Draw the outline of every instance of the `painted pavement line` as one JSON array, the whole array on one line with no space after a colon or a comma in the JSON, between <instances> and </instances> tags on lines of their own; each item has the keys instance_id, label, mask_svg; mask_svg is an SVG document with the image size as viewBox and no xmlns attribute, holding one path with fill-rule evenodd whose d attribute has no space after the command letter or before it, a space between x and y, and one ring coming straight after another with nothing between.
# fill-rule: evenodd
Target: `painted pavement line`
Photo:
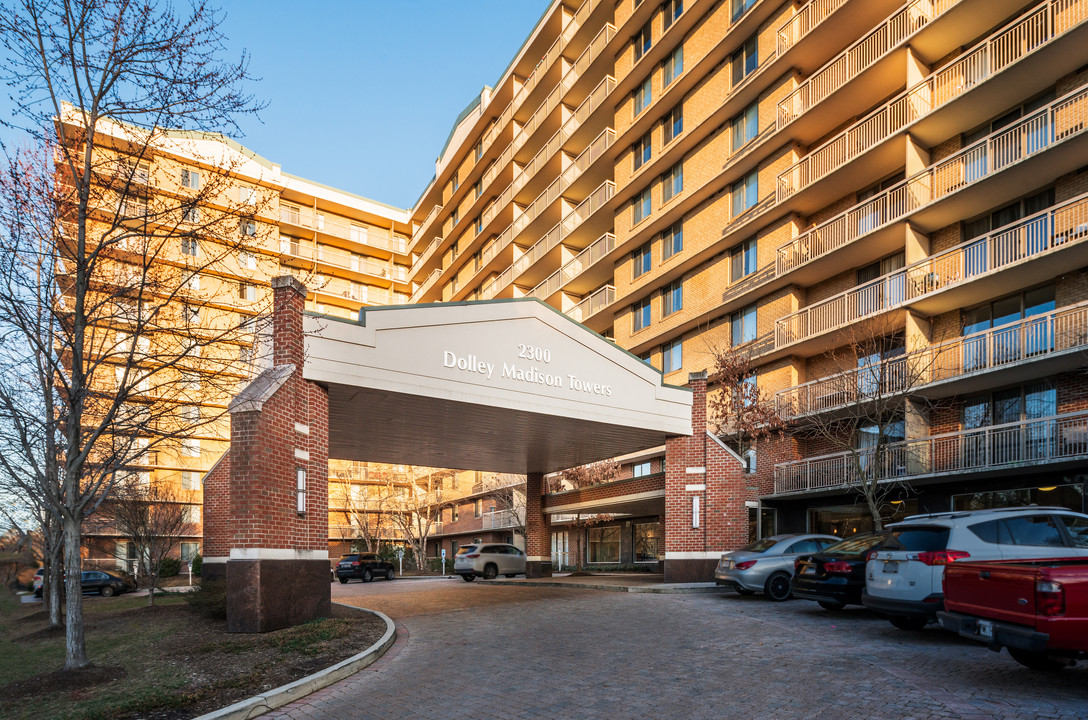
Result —
<instances>
[{"instance_id":1,"label":"painted pavement line","mask_svg":"<svg viewBox=\"0 0 1088 720\"><path fill-rule=\"evenodd\" d=\"M363 651L341 662L300 679L210 713L198 717L193 720L247 720L298 700L354 674L379 660L394 643L397 636L394 622L382 612L362 609L377 616L386 623L386 631L378 641Z\"/></svg>"}]
</instances>

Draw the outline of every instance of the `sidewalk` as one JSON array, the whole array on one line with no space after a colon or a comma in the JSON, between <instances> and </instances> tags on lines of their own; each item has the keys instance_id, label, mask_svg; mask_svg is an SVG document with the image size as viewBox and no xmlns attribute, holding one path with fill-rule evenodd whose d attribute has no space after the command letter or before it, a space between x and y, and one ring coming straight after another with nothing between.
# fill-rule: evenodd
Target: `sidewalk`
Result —
<instances>
[{"instance_id":1,"label":"sidewalk","mask_svg":"<svg viewBox=\"0 0 1088 720\"><path fill-rule=\"evenodd\" d=\"M573 577L567 573L558 573L549 578L499 579L487 581L478 578L477 582L484 582L531 586L569 587L619 592L667 594L691 594L719 592L723 589L718 587L712 582L688 583L665 583L662 574L650 573L605 573Z\"/></svg>"}]
</instances>

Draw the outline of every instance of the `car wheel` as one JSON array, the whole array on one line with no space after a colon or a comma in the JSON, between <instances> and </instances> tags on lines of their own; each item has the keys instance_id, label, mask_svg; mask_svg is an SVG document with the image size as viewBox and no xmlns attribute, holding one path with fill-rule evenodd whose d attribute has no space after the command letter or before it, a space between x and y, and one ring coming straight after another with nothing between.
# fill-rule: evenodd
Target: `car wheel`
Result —
<instances>
[{"instance_id":1,"label":"car wheel","mask_svg":"<svg viewBox=\"0 0 1088 720\"><path fill-rule=\"evenodd\" d=\"M927 624L926 618L910 617L896 617L889 619L892 625L901 630L908 631L918 631L924 629Z\"/></svg>"},{"instance_id":2,"label":"car wheel","mask_svg":"<svg viewBox=\"0 0 1088 720\"><path fill-rule=\"evenodd\" d=\"M100 593L102 597L110 597L114 595L116 590L111 586L105 586L101 588Z\"/></svg>"},{"instance_id":3,"label":"car wheel","mask_svg":"<svg viewBox=\"0 0 1088 720\"><path fill-rule=\"evenodd\" d=\"M475 579L475 575L471 574L465 574L461 576L464 581L467 582L471 582Z\"/></svg>"},{"instance_id":4,"label":"car wheel","mask_svg":"<svg viewBox=\"0 0 1088 720\"><path fill-rule=\"evenodd\" d=\"M373 576L372 575L371 570L367 569L363 571L362 580L365 584L371 582Z\"/></svg>"},{"instance_id":5,"label":"car wheel","mask_svg":"<svg viewBox=\"0 0 1088 720\"><path fill-rule=\"evenodd\" d=\"M734 588L737 593L744 596L750 596L755 594L756 591L745 588L738 587Z\"/></svg>"},{"instance_id":6,"label":"car wheel","mask_svg":"<svg viewBox=\"0 0 1088 720\"><path fill-rule=\"evenodd\" d=\"M1059 657L1050 656L1043 652L1034 652L1016 648L1008 647L1008 652L1013 659L1022 665L1034 670L1049 671L1054 671L1062 669L1072 664L1070 661Z\"/></svg>"},{"instance_id":7,"label":"car wheel","mask_svg":"<svg viewBox=\"0 0 1088 720\"><path fill-rule=\"evenodd\" d=\"M340 577L338 581L342 584L347 584L348 580L348 578L344 577Z\"/></svg>"},{"instance_id":8,"label":"car wheel","mask_svg":"<svg viewBox=\"0 0 1088 720\"><path fill-rule=\"evenodd\" d=\"M503 575L507 578L512 578L516 576L516 574L512 573L508 573Z\"/></svg>"},{"instance_id":9,"label":"car wheel","mask_svg":"<svg viewBox=\"0 0 1088 720\"><path fill-rule=\"evenodd\" d=\"M386 572L385 576L386 580L390 581L394 580L395 576L395 574L394 570L390 569L389 568Z\"/></svg>"},{"instance_id":10,"label":"car wheel","mask_svg":"<svg viewBox=\"0 0 1088 720\"><path fill-rule=\"evenodd\" d=\"M764 589L765 594L770 600L778 602L784 601L790 598L792 593L791 580L790 576L784 572L775 572L767 580Z\"/></svg>"},{"instance_id":11,"label":"car wheel","mask_svg":"<svg viewBox=\"0 0 1088 720\"><path fill-rule=\"evenodd\" d=\"M488 580L492 580L496 578L498 574L497 567L493 564L487 564L484 569L483 575L484 579Z\"/></svg>"},{"instance_id":12,"label":"car wheel","mask_svg":"<svg viewBox=\"0 0 1088 720\"><path fill-rule=\"evenodd\" d=\"M819 600L818 603L824 610L835 611L842 610L845 606L844 602L836 600Z\"/></svg>"}]
</instances>

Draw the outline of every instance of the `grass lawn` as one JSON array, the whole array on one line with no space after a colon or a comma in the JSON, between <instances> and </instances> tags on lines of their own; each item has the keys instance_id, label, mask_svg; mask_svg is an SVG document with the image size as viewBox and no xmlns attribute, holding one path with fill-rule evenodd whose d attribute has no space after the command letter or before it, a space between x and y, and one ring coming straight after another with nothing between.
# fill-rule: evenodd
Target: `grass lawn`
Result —
<instances>
[{"instance_id":1,"label":"grass lawn","mask_svg":"<svg viewBox=\"0 0 1088 720\"><path fill-rule=\"evenodd\" d=\"M0 718L16 720L152 717L164 719L187 718L222 707L327 667L370 646L384 633L385 625L374 616L334 606L334 617L275 632L256 635L228 634L222 621L210 619L196 611L180 596L157 597L155 607L148 607L146 597L84 598L87 655L93 667L75 672L64 672L64 628L51 630L41 603L20 604L19 598L3 594L0 598L0 683Z\"/></svg>"}]
</instances>

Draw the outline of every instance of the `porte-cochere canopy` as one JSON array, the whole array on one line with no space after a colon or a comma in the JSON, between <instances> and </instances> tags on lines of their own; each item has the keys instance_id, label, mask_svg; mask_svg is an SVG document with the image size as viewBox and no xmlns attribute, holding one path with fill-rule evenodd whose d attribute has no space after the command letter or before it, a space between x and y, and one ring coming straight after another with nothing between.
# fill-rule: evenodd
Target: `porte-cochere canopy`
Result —
<instances>
[{"instance_id":1,"label":"porte-cochere canopy","mask_svg":"<svg viewBox=\"0 0 1088 720\"><path fill-rule=\"evenodd\" d=\"M305 377L329 388L329 457L340 459L516 473L550 472L663 444L667 436L691 435L691 392L664 383L660 372L535 298L501 301L365 308L358 323L309 314L305 319Z\"/></svg>"}]
</instances>

